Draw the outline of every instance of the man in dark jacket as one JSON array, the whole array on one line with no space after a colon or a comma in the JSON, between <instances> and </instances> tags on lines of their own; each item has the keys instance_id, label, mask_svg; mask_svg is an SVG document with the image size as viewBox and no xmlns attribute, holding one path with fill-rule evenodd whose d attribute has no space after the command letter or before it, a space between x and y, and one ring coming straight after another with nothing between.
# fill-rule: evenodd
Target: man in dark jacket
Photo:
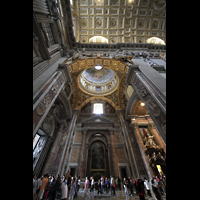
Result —
<instances>
[{"instance_id":1,"label":"man in dark jacket","mask_svg":"<svg viewBox=\"0 0 200 200\"><path fill-rule=\"evenodd\" d=\"M144 181L141 180L143 179L138 178L137 184L138 186L138 192L140 199L141 200L145 200L145 198L144 193L145 195L144 186Z\"/></svg>"}]
</instances>

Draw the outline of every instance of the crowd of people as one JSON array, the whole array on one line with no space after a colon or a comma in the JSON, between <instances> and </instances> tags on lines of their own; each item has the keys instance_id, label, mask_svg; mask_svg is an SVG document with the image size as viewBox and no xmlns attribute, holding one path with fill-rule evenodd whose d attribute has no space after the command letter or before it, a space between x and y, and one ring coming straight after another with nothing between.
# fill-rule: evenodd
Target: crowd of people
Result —
<instances>
[{"instance_id":1,"label":"crowd of people","mask_svg":"<svg viewBox=\"0 0 200 200\"><path fill-rule=\"evenodd\" d=\"M148 181L144 176L144 179L137 177L134 179L132 181L130 177L127 178L129 179L124 178L123 185L126 197L127 195L128 197L128 188L130 189L131 195L132 196L134 196L133 188L135 188L135 192L139 195L140 200L145 200L145 193L146 195L145 188L147 192L147 196L152 197L152 195L150 189L150 183L151 181L152 189L152 190L155 196L158 200L162 200L161 195L166 195L166 177L164 176L160 177L160 180L157 176L155 177L153 176L151 180Z\"/></svg>"},{"instance_id":2,"label":"crowd of people","mask_svg":"<svg viewBox=\"0 0 200 200\"><path fill-rule=\"evenodd\" d=\"M73 177L71 177L70 172L72 171L68 170L68 172L64 175L61 178L59 175L53 176L46 174L43 176L39 178L37 178L34 174L33 177L33 200L53 200L57 199L66 200L73 200L77 195L77 193L80 187L80 176L78 179L77 176Z\"/></svg>"},{"instance_id":3,"label":"crowd of people","mask_svg":"<svg viewBox=\"0 0 200 200\"><path fill-rule=\"evenodd\" d=\"M138 195L141 200L145 200L145 194L146 194L145 190L147 191L147 195L152 198L152 195L150 189L150 183L146 178L142 179L138 177L134 177L136 178L131 180L130 176L126 179L125 177L123 180L122 185L126 196L134 196L134 190L135 188L135 193ZM99 193L103 198L103 193L108 193L110 190L111 196L116 196L115 190L121 190L121 180L119 177L115 179L111 175L110 179L104 176L100 176L102 177L98 180L98 185L97 189L98 191L98 195L99 197ZM158 200L162 200L161 195L166 195L166 177L164 176L160 177L160 179L156 176L151 179L152 190L155 196ZM94 198L94 178L92 177L89 178L89 180L87 176L85 181L84 188L84 193L85 197L87 197L88 191L88 189ZM130 194L128 193L128 189L130 190Z\"/></svg>"},{"instance_id":4,"label":"crowd of people","mask_svg":"<svg viewBox=\"0 0 200 200\"><path fill-rule=\"evenodd\" d=\"M69 169L66 174L61 177L59 175L53 176L46 174L38 179L34 174L33 179L33 200L53 200L57 199L66 200L73 200L78 194L81 183L80 177L75 176L71 177ZM131 179L130 177L126 178L123 178L123 182L119 177L115 179L114 177L110 176L110 178L103 176L102 175L95 186L94 177L86 177L84 184L84 196L87 197L88 193L94 197L94 192L96 189L99 197L99 193L103 197L104 193L108 194L110 192L112 196L116 196L116 190L124 190L126 196L134 196L134 190L141 200L145 200L145 193L146 195L145 189L147 192L147 194L150 198L152 195L150 189L150 182L146 178L142 179L138 177ZM156 176L151 179L152 190L155 196L159 200L161 200L161 194L166 196L166 177L164 176L160 177L160 179ZM129 195L128 189L131 191Z\"/></svg>"}]
</instances>

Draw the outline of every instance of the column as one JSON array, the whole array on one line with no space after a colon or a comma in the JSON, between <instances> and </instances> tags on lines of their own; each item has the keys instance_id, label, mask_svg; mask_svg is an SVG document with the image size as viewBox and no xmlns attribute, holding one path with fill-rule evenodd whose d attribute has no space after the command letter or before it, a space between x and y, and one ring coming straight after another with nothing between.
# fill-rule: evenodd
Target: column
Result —
<instances>
[{"instance_id":1,"label":"column","mask_svg":"<svg viewBox=\"0 0 200 200\"><path fill-rule=\"evenodd\" d=\"M110 130L110 135L111 149L111 156L113 164L113 170L114 170L112 174L110 174L116 178L117 176L118 178L119 173L118 168L118 159L117 159L115 146L114 139L114 131L112 130Z\"/></svg>"},{"instance_id":2,"label":"column","mask_svg":"<svg viewBox=\"0 0 200 200\"><path fill-rule=\"evenodd\" d=\"M42 174L48 173L49 175L51 171L51 167L53 163L53 159L55 154L56 154L56 150L58 150L59 142L63 131L65 126L66 126L66 121L61 121L60 123L60 127L55 137L54 141L52 145L46 161Z\"/></svg>"},{"instance_id":3,"label":"column","mask_svg":"<svg viewBox=\"0 0 200 200\"><path fill-rule=\"evenodd\" d=\"M145 147L143 143L143 141L140 135L138 128L138 124L135 120L135 122L132 122L132 126L134 130L134 134L137 142L138 144L139 149L141 154L141 156L143 160L144 165L149 178L150 180L154 175L154 174L153 170L149 164L149 162L145 154Z\"/></svg>"},{"instance_id":4,"label":"column","mask_svg":"<svg viewBox=\"0 0 200 200\"><path fill-rule=\"evenodd\" d=\"M160 147L164 149L163 150L165 151L166 154L166 146L161 137L157 131L154 123L153 122L149 122L148 125L148 126L153 133L156 139L159 144Z\"/></svg>"},{"instance_id":5,"label":"column","mask_svg":"<svg viewBox=\"0 0 200 200\"><path fill-rule=\"evenodd\" d=\"M64 168L66 167L64 167L66 164L66 160L67 162L66 158L68 158L69 154L69 149L70 145L69 145L72 138L73 132L76 124L77 114L78 116L77 112L75 112L71 121L68 131L67 138L66 137L65 142L61 157L60 156L60 160L57 174L58 174L62 175L64 172Z\"/></svg>"},{"instance_id":6,"label":"column","mask_svg":"<svg viewBox=\"0 0 200 200\"><path fill-rule=\"evenodd\" d=\"M79 168L79 175L81 179L85 179L85 175L86 163L86 136L87 130L83 130L82 140L81 151L80 157Z\"/></svg>"},{"instance_id":7,"label":"column","mask_svg":"<svg viewBox=\"0 0 200 200\"><path fill-rule=\"evenodd\" d=\"M128 156L130 163L132 174L133 177L139 176L139 174L136 161L133 151L130 140L129 138L127 129L125 123L124 118L121 112L120 111L119 116L121 124L121 126L124 137L126 148L127 148Z\"/></svg>"}]
</instances>

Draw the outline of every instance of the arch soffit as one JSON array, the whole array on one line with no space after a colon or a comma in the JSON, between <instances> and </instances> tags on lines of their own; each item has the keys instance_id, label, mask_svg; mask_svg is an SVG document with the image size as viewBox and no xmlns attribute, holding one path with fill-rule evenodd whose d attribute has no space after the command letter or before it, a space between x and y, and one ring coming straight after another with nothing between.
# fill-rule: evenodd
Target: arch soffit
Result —
<instances>
[{"instance_id":1,"label":"arch soffit","mask_svg":"<svg viewBox=\"0 0 200 200\"><path fill-rule=\"evenodd\" d=\"M98 130L93 130L95 131L90 131L87 135L86 139L86 143L89 144L89 149L93 142L94 142L98 140L102 141L105 145L107 149L107 145L110 144L110 138L109 138L107 133L104 132L106 131ZM101 137L92 138L94 134L97 134L95 133L99 133L103 135L105 137L100 138ZM104 138L104 140L102 139Z\"/></svg>"},{"instance_id":2,"label":"arch soffit","mask_svg":"<svg viewBox=\"0 0 200 200\"><path fill-rule=\"evenodd\" d=\"M93 100L102 100L107 102L114 107L115 110L118 110L119 108L119 106L118 106L111 100L105 97L90 97L90 98L85 100L78 108L80 111L83 107L84 106L88 103Z\"/></svg>"},{"instance_id":3,"label":"arch soffit","mask_svg":"<svg viewBox=\"0 0 200 200\"><path fill-rule=\"evenodd\" d=\"M66 95L62 90L59 94L58 98L60 99L64 106L65 110L65 112L68 116L70 119L72 116L72 110L70 104L70 103L67 96Z\"/></svg>"},{"instance_id":4,"label":"arch soffit","mask_svg":"<svg viewBox=\"0 0 200 200\"><path fill-rule=\"evenodd\" d=\"M133 92L130 98L129 99L129 100L126 107L125 114L125 118L128 118L129 115L131 115L132 109L135 109L140 100L138 95L134 92Z\"/></svg>"},{"instance_id":5,"label":"arch soffit","mask_svg":"<svg viewBox=\"0 0 200 200\"><path fill-rule=\"evenodd\" d=\"M69 70L71 74L72 76L72 74L81 70L81 71L91 67L93 67L97 65L101 65L103 67L112 69L116 71L116 70L121 72L122 73L127 74L129 69L129 65L134 65L134 63L130 64L129 62L124 62L119 60L107 58L91 58L87 57L89 58L80 59L76 60L69 64L68 65Z\"/></svg>"}]
</instances>

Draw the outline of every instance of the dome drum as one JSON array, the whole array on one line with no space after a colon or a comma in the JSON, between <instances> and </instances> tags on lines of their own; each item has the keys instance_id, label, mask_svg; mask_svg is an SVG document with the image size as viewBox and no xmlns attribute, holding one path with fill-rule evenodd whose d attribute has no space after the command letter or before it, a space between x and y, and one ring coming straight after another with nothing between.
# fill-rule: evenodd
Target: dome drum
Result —
<instances>
[{"instance_id":1,"label":"dome drum","mask_svg":"<svg viewBox=\"0 0 200 200\"><path fill-rule=\"evenodd\" d=\"M112 70L108 68L105 68L105 67L100 70L95 70L94 67L84 70L79 76L78 79L78 83L80 87L84 92L94 95L103 95L108 94L114 91L117 87L119 83L119 79L117 74Z\"/></svg>"}]
</instances>

